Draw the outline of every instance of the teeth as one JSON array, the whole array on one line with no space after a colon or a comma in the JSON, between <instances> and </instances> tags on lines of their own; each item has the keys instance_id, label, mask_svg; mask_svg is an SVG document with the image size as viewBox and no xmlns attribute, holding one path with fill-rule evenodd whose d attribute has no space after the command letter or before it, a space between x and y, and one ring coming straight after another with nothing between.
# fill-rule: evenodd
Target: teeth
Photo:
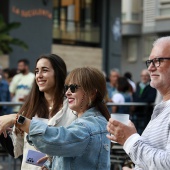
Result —
<instances>
[{"instance_id":1,"label":"teeth","mask_svg":"<svg viewBox=\"0 0 170 170\"><path fill-rule=\"evenodd\" d=\"M37 83L41 85L45 83L45 81L41 82L39 82Z\"/></svg>"}]
</instances>

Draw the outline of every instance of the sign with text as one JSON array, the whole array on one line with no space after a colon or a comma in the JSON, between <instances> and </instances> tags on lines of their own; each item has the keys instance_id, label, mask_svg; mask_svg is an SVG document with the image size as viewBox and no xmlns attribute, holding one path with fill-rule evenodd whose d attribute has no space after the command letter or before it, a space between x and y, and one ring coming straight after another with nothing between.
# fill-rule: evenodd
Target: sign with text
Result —
<instances>
[{"instance_id":1,"label":"sign with text","mask_svg":"<svg viewBox=\"0 0 170 170\"><path fill-rule=\"evenodd\" d=\"M25 51L21 48L17 46L13 46L14 51L10 54L10 67L16 67L17 65L17 61L22 58L27 58L30 62L31 70L33 70L35 65L35 61L40 55L44 54L51 53L52 39L52 1L50 0L21 0L23 1L17 0L10 0L9 7L9 22L20 22L21 26L10 33L13 37L17 38L23 41L28 45L29 49Z\"/></svg>"}]
</instances>

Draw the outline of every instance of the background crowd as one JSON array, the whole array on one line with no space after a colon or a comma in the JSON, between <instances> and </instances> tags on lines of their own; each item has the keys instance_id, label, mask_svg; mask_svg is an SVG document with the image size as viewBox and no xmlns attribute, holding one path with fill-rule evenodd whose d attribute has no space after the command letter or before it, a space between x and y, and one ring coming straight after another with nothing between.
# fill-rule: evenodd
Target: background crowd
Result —
<instances>
[{"instance_id":1,"label":"background crowd","mask_svg":"<svg viewBox=\"0 0 170 170\"><path fill-rule=\"evenodd\" d=\"M58 113L63 106L64 109L65 105L63 94L64 81L59 85L60 80L58 78L62 72L58 70L61 66L53 63L58 56L52 54L48 56L42 56L37 60L36 65L35 73L30 72L29 67L29 61L26 59L19 60L17 69L1 69L1 77L0 86L3 92L1 94L0 101L24 102L23 106L12 107L8 106L1 106L0 116L18 112L27 118L32 119L35 117L41 118L41 122L43 119L51 126L60 126L55 123L55 121L64 119L64 123L67 119L62 116ZM110 113L121 113L130 114L130 118L135 125L139 134L141 134L151 118L154 104L162 99L160 94L155 89L150 86L150 76L147 69L142 69L140 77L140 81L136 83L132 80L132 74L129 72L122 74L115 68L110 71L110 75L104 79L105 86L101 87L106 89L106 94L103 98L99 99L99 103L104 103L111 102L115 104L122 104L128 102L146 103L148 105L142 106L134 106L133 103L129 106L117 105L111 106L107 106ZM8 144L13 147L13 152L10 154L16 158L23 155L22 162L22 169L35 167L25 163L27 154L30 149L35 150L29 144L26 138L28 132L26 127L24 136L21 135L18 139L17 131L15 128L12 141L8 135ZM66 91L70 90L73 95L79 87L78 85L72 84L66 88ZM12 122L14 114L8 116L12 116L4 119L4 122L8 121ZM46 149L52 145L47 146L39 149L48 154ZM81 112L82 106L80 105L80 110L75 109L77 112L77 116L82 114ZM90 100L85 111L93 106ZM73 118L67 120L73 121L76 117L76 113L70 114L68 110L69 115L73 114ZM43 89L43 84L47 82L47 89ZM50 70L51 67L54 73L46 75ZM61 94L59 98L55 99L55 96ZM70 83L75 82L74 78L72 78ZM23 140L25 144L21 146L22 142ZM56 110L53 109L56 103ZM56 101L62 99L60 103ZM5 143L5 148L9 149ZM66 68L64 74L66 77ZM80 87L83 87L82 81ZM99 94L95 96L100 98ZM84 95L82 95L82 99L84 100ZM98 75L94 71L94 75ZM23 113L26 109L27 113ZM62 124L60 125L64 126L67 124ZM71 133L67 131L63 133ZM50 160L50 156L46 158ZM45 119L51 120L49 122ZM61 70L64 68L62 65ZM67 98L69 97L66 92ZM45 97L43 102L43 96ZM107 166L109 167L107 160ZM67 126L71 123L70 121ZM62 85L62 90L60 89ZM53 166L52 164L48 166ZM75 74L77 74L75 70Z\"/></svg>"},{"instance_id":2,"label":"background crowd","mask_svg":"<svg viewBox=\"0 0 170 170\"><path fill-rule=\"evenodd\" d=\"M105 102L112 102L116 104L122 104L126 102L134 102L151 104L155 103L159 103L162 99L160 94L155 89L150 86L150 78L148 70L146 69L141 70L141 74L139 76L140 82L134 82L132 77L132 73L128 72L128 71L123 74L122 75L117 68L113 68L115 69L110 70L110 74L107 76L105 75L106 80L107 94L105 98ZM17 102L24 102L30 91L35 77L33 73L29 69L29 61L26 59L22 59L18 61L18 68L4 68L0 67L0 92L1 90L0 97L0 102L10 101ZM127 113L131 115L131 119L134 123L137 128L138 132L141 134L143 130L146 126L150 119L153 109L153 105L141 106L133 106L133 103L132 106L108 106L109 112L112 113ZM9 114L14 112L18 112L20 107L18 106L12 107L3 105L5 106L0 106L0 115Z\"/></svg>"}]
</instances>

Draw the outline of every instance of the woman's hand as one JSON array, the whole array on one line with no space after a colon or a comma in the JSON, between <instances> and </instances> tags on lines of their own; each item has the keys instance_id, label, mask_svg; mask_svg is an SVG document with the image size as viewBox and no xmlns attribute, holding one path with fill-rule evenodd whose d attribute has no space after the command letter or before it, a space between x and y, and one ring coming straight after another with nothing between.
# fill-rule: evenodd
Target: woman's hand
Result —
<instances>
[{"instance_id":1,"label":"woman's hand","mask_svg":"<svg viewBox=\"0 0 170 170\"><path fill-rule=\"evenodd\" d=\"M49 170L44 166L42 166L41 169L44 170Z\"/></svg>"},{"instance_id":2,"label":"woman's hand","mask_svg":"<svg viewBox=\"0 0 170 170\"><path fill-rule=\"evenodd\" d=\"M48 157L46 156L41 158L36 162L39 163L47 161ZM49 170L44 166L42 166L41 169L44 170Z\"/></svg>"},{"instance_id":3,"label":"woman's hand","mask_svg":"<svg viewBox=\"0 0 170 170\"><path fill-rule=\"evenodd\" d=\"M49 157L45 156L41 158L36 162L39 163L47 161L48 158Z\"/></svg>"},{"instance_id":4,"label":"woman's hand","mask_svg":"<svg viewBox=\"0 0 170 170\"><path fill-rule=\"evenodd\" d=\"M16 121L16 116L18 115L14 114L8 114L10 115L0 116L0 134L4 133L5 137L6 135L6 130L10 127L14 125Z\"/></svg>"}]
</instances>

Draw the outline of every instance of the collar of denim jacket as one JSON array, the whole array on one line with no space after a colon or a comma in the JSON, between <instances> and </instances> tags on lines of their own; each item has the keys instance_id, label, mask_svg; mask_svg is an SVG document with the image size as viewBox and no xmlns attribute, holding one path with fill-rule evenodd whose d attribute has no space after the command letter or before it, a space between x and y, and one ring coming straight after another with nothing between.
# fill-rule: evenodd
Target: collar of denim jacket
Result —
<instances>
[{"instance_id":1,"label":"collar of denim jacket","mask_svg":"<svg viewBox=\"0 0 170 170\"><path fill-rule=\"evenodd\" d=\"M80 118L82 117L95 116L101 116L102 114L94 107L93 107L89 109L84 112Z\"/></svg>"}]
</instances>

